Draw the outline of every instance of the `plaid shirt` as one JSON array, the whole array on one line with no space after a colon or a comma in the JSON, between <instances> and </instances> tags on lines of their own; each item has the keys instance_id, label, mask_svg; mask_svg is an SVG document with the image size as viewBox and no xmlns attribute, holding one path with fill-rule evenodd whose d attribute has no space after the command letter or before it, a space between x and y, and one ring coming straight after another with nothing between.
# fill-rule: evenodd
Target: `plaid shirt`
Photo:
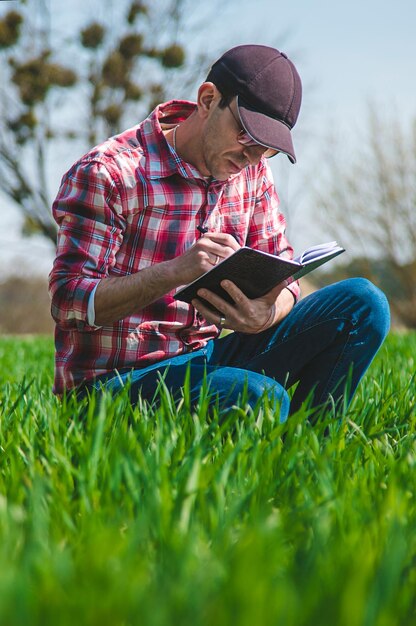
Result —
<instances>
[{"instance_id":1,"label":"plaid shirt","mask_svg":"<svg viewBox=\"0 0 416 626\"><path fill-rule=\"evenodd\" d=\"M230 233L242 244L291 258L293 251L285 237L285 219L278 209L278 199L266 160L262 159L259 165L246 167L242 172L226 181L206 180L194 167L180 159L166 141L160 124L179 124L194 110L195 104L184 101L172 101L156 108L144 122L108 140L85 155L64 175L52 210L59 227L57 255L49 278L53 317L56 323L55 340L56 351L54 392L60 393L94 377L118 370L145 367L160 360L201 348L211 339L218 336L219 329L205 321L190 304L174 300L172 291L150 305L111 325L100 327L88 325L88 303L92 292L100 280L109 276L125 276L184 253L200 235L196 226L202 225L213 231ZM299 288L294 282L290 287L296 298Z\"/></svg>"}]
</instances>

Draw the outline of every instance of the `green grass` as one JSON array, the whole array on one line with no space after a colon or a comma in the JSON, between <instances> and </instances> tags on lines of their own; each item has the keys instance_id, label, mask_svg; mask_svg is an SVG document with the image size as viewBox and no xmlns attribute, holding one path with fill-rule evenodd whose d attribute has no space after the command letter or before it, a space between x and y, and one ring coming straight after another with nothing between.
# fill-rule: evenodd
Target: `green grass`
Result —
<instances>
[{"instance_id":1,"label":"green grass","mask_svg":"<svg viewBox=\"0 0 416 626\"><path fill-rule=\"evenodd\" d=\"M254 415L238 408L224 422L216 415L208 415L202 399L199 411L192 414L185 401L177 408L165 392L158 411L145 406L131 410L125 397L90 405L82 420L82 408L70 402L61 405L51 394L53 345L51 339L0 339L0 625L209 626L408 626L416 622L416 388L415 379L416 334L391 335L363 381L342 423L320 423L312 428L301 412L281 426L266 405Z\"/></svg>"}]
</instances>

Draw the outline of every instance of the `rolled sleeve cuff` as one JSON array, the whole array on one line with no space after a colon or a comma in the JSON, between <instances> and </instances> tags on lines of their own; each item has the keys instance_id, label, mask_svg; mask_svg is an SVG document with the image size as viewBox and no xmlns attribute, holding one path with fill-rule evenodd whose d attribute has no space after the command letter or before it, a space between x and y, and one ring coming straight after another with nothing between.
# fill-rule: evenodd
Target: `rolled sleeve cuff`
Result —
<instances>
[{"instance_id":1,"label":"rolled sleeve cuff","mask_svg":"<svg viewBox=\"0 0 416 626\"><path fill-rule=\"evenodd\" d=\"M93 295L101 279L87 278L77 278L66 282L60 286L52 296L52 315L58 325L65 330L76 329L80 331L88 332L95 331L101 327L95 325L95 310L92 317L89 315L91 295Z\"/></svg>"}]
</instances>

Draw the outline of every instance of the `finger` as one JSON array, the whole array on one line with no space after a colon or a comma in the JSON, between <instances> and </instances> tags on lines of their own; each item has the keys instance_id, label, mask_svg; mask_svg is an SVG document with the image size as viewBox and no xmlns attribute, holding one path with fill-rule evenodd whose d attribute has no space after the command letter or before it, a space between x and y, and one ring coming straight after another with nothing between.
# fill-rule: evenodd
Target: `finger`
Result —
<instances>
[{"instance_id":1,"label":"finger","mask_svg":"<svg viewBox=\"0 0 416 626\"><path fill-rule=\"evenodd\" d=\"M218 327L222 329L232 329L231 322L227 321L225 316L222 312L218 311L214 312L211 308L206 306L198 299L191 300L194 307L209 323L214 324Z\"/></svg>"},{"instance_id":2,"label":"finger","mask_svg":"<svg viewBox=\"0 0 416 626\"><path fill-rule=\"evenodd\" d=\"M198 296L203 299L206 303L199 301L204 309L199 311L205 315L206 310L212 314L212 308L224 315L226 317L232 319L235 315L235 310L234 306L216 294L206 289L200 289L197 293Z\"/></svg>"},{"instance_id":3,"label":"finger","mask_svg":"<svg viewBox=\"0 0 416 626\"><path fill-rule=\"evenodd\" d=\"M214 262L216 257L220 257L218 262L232 255L235 251L231 247L222 245L207 239L204 243L201 238L198 242L197 246L199 250L201 250L208 255L210 261Z\"/></svg>"},{"instance_id":4,"label":"finger","mask_svg":"<svg viewBox=\"0 0 416 626\"><path fill-rule=\"evenodd\" d=\"M230 295L232 299L239 308L245 308L249 304L249 300L245 294L230 280L222 280L221 283L221 287Z\"/></svg>"},{"instance_id":5,"label":"finger","mask_svg":"<svg viewBox=\"0 0 416 626\"><path fill-rule=\"evenodd\" d=\"M225 317L221 312L215 311L205 303L199 299L193 299L191 303L194 307L209 323L219 325L220 320L221 316Z\"/></svg>"},{"instance_id":6,"label":"finger","mask_svg":"<svg viewBox=\"0 0 416 626\"><path fill-rule=\"evenodd\" d=\"M252 301L245 296L245 295L232 281L228 280L221 281L221 287L231 296L233 300L240 308L244 307ZM271 290L266 294L258 299L266 302L270 304L274 303L276 299L284 288L288 285L288 281L285 280L278 284Z\"/></svg>"},{"instance_id":7,"label":"finger","mask_svg":"<svg viewBox=\"0 0 416 626\"><path fill-rule=\"evenodd\" d=\"M237 251L241 247L237 240L233 236L228 233L223 233L209 232L205 233L201 239L209 240L217 244L230 248L234 251Z\"/></svg>"},{"instance_id":8,"label":"finger","mask_svg":"<svg viewBox=\"0 0 416 626\"><path fill-rule=\"evenodd\" d=\"M223 259L220 255L214 254L209 254L209 259L210 263L214 266L218 264Z\"/></svg>"},{"instance_id":9,"label":"finger","mask_svg":"<svg viewBox=\"0 0 416 626\"><path fill-rule=\"evenodd\" d=\"M231 280L225 280L221 282L221 286L231 297L236 305L232 309L234 313L234 317L233 324L238 323L242 332L257 332L265 327L270 320L274 320L276 308L275 302L276 298L269 302L264 298L259 298L255 300L249 299ZM226 317L231 319L231 315L224 311Z\"/></svg>"}]
</instances>

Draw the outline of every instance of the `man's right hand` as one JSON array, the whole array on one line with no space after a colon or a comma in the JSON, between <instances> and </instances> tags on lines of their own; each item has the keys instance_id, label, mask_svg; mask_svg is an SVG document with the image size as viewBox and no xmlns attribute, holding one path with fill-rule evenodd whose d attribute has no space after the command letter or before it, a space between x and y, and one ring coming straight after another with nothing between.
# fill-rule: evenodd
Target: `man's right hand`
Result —
<instances>
[{"instance_id":1,"label":"man's right hand","mask_svg":"<svg viewBox=\"0 0 416 626\"><path fill-rule=\"evenodd\" d=\"M134 274L121 277L108 277L101 280L95 293L94 305L95 311L95 323L99 326L111 324L142 309L167 293L180 286L188 284L206 272L218 263L240 248L240 246L232 235L224 233L206 233L188 250L183 254L173 259L150 266Z\"/></svg>"},{"instance_id":2,"label":"man's right hand","mask_svg":"<svg viewBox=\"0 0 416 626\"><path fill-rule=\"evenodd\" d=\"M229 234L223 233L208 232L198 239L194 245L183 254L170 261L171 267L176 272L181 284L185 285L195 280L223 260L231 255L241 247L233 236Z\"/></svg>"}]
</instances>

